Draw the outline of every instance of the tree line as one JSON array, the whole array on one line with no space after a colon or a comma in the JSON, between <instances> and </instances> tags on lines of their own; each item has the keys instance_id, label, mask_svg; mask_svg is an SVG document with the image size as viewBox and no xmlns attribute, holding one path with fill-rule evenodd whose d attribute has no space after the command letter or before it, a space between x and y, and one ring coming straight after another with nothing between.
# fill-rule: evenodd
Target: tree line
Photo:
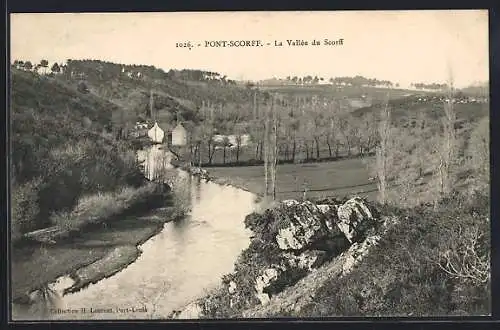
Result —
<instances>
[{"instance_id":1,"label":"tree line","mask_svg":"<svg viewBox=\"0 0 500 330\"><path fill-rule=\"evenodd\" d=\"M287 76L285 80L286 82L301 85L314 85L327 82L333 85L342 86L370 87L399 87L399 83L394 83L388 80L381 80L374 78L368 78L358 75L351 77L346 76L340 77L336 77L326 78L319 76L306 75L302 77L296 76Z\"/></svg>"}]
</instances>

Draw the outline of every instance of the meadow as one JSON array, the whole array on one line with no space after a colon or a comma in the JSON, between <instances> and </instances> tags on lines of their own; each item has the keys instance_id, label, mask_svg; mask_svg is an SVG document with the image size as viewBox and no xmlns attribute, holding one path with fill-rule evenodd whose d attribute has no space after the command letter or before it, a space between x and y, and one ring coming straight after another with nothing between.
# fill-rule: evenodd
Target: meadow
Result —
<instances>
[{"instance_id":1,"label":"meadow","mask_svg":"<svg viewBox=\"0 0 500 330\"><path fill-rule=\"evenodd\" d=\"M356 158L325 162L294 164L284 164L279 166L277 172L277 200L296 199L304 198L304 189L308 198L320 198L326 196L333 196L344 197L350 195L359 195L371 199L376 198L377 186L374 180L370 181L369 172L365 164L366 159ZM218 182L223 182L244 188L249 191L262 196L265 190L264 181L264 171L263 166L240 166L238 167L212 167L208 169L211 176L223 179Z\"/></svg>"}]
</instances>

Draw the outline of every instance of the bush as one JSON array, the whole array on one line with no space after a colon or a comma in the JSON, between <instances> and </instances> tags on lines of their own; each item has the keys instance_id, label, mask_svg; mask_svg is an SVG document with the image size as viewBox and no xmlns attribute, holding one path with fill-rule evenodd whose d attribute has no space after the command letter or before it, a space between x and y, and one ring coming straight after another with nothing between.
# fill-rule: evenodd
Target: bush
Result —
<instances>
[{"instance_id":1,"label":"bush","mask_svg":"<svg viewBox=\"0 0 500 330\"><path fill-rule=\"evenodd\" d=\"M139 188L127 187L123 187L114 192L101 192L90 195L85 195L79 198L74 208L71 210L53 213L50 217L51 223L68 229L78 229L86 225L107 221L111 221L124 214L129 215L142 212L157 207L162 206L168 201L167 196L169 189L160 184L150 183Z\"/></svg>"},{"instance_id":2,"label":"bush","mask_svg":"<svg viewBox=\"0 0 500 330\"><path fill-rule=\"evenodd\" d=\"M102 142L97 143L88 139L83 139L76 143L68 143L58 148L52 150L39 162L44 174L40 192L40 217L48 218L52 212L69 211L74 207L81 196L101 192L110 192L127 185L138 187L145 182L144 178L135 159L135 155L120 149L118 145L107 145Z\"/></svg>"},{"instance_id":3,"label":"bush","mask_svg":"<svg viewBox=\"0 0 500 330\"><path fill-rule=\"evenodd\" d=\"M78 83L77 89L80 93L84 93L85 94L89 93L89 90L85 82L82 81Z\"/></svg>"},{"instance_id":4,"label":"bush","mask_svg":"<svg viewBox=\"0 0 500 330\"><path fill-rule=\"evenodd\" d=\"M40 185L40 179L35 179L26 183L13 188L11 196L11 229L12 241L16 241L25 233L40 228L41 224L37 222L39 210L38 192Z\"/></svg>"}]
</instances>

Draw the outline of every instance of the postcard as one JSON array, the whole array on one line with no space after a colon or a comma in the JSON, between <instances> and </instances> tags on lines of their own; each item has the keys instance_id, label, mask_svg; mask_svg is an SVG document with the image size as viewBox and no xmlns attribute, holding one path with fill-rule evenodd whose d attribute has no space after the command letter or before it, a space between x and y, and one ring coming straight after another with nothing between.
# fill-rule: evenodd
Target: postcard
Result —
<instances>
[{"instance_id":1,"label":"postcard","mask_svg":"<svg viewBox=\"0 0 500 330\"><path fill-rule=\"evenodd\" d=\"M10 15L10 271L11 321L96 320L143 320L291 318L474 316L491 316L490 236L489 83L488 10L410 10L404 11L160 12L142 13L18 13Z\"/></svg>"}]
</instances>

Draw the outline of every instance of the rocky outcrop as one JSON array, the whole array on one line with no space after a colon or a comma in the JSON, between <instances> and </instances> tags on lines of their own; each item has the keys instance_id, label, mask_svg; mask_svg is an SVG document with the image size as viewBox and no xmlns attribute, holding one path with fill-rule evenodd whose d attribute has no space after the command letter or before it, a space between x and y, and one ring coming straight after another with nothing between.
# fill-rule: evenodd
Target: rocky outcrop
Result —
<instances>
[{"instance_id":1,"label":"rocky outcrop","mask_svg":"<svg viewBox=\"0 0 500 330\"><path fill-rule=\"evenodd\" d=\"M325 263L316 270L307 274L294 285L286 288L271 298L266 305L255 305L239 312L238 317L251 318L258 318L275 317L281 314L292 315L299 313L302 308L313 302L321 287L326 282L335 280L347 275L358 265L374 246L376 246L380 240L390 227L398 223L399 219L395 217L382 217L377 233L370 234L363 241L354 243L345 251L332 260Z\"/></svg>"},{"instance_id":2,"label":"rocky outcrop","mask_svg":"<svg viewBox=\"0 0 500 330\"><path fill-rule=\"evenodd\" d=\"M360 197L356 197L349 200L345 203L339 206L337 212L338 221L337 225L341 231L345 234L346 238L352 243L362 238L367 229L373 226L373 220L374 218L372 212L365 202Z\"/></svg>"},{"instance_id":3,"label":"rocky outcrop","mask_svg":"<svg viewBox=\"0 0 500 330\"><path fill-rule=\"evenodd\" d=\"M358 197L354 197L344 202L333 200L324 200L317 203L306 201L286 200L261 214L254 213L248 216L244 223L254 232L251 245L239 258L234 273L227 275L229 279L224 281L222 289L217 293L218 297L213 296L201 302L207 312L223 309L232 310L237 304L240 309L269 304L274 297L315 271L332 258L342 257L342 265L336 268L340 274L350 271L364 256L370 245L376 244L379 237L375 237L365 240L367 233L380 224L377 213L368 202ZM347 256L345 251L351 251Z\"/></svg>"}]
</instances>

